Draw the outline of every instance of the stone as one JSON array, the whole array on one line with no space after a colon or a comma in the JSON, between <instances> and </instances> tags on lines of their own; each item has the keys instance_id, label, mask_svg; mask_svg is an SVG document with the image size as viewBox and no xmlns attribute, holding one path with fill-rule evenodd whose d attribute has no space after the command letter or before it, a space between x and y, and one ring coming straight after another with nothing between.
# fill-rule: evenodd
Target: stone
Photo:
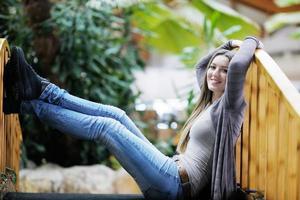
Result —
<instances>
[{"instance_id":1,"label":"stone","mask_svg":"<svg viewBox=\"0 0 300 200\"><path fill-rule=\"evenodd\" d=\"M51 164L47 164L35 169L24 169L20 171L20 191L23 192L59 192L63 182L62 168L56 165Z\"/></svg>"},{"instance_id":2,"label":"stone","mask_svg":"<svg viewBox=\"0 0 300 200\"><path fill-rule=\"evenodd\" d=\"M115 188L114 190L113 184L115 177L115 171L103 165L94 165L90 166L77 166L64 169L63 174L64 179L63 182L63 191L68 193L74 193L72 192L81 193L115 193Z\"/></svg>"},{"instance_id":3,"label":"stone","mask_svg":"<svg viewBox=\"0 0 300 200\"><path fill-rule=\"evenodd\" d=\"M125 169L122 168L117 171L116 176L114 183L114 186L117 194L141 194L141 192L137 184L133 178L128 173Z\"/></svg>"},{"instance_id":4,"label":"stone","mask_svg":"<svg viewBox=\"0 0 300 200\"><path fill-rule=\"evenodd\" d=\"M20 172L20 192L38 192L73 193L87 193L110 194L114 194L118 193L123 194L135 194L140 193L138 187L134 181L127 172L123 169L115 171L108 167L103 165L81 166L76 166L67 168L63 168L57 165L51 164L45 164L45 165L38 167L34 169L22 169Z\"/></svg>"}]
</instances>

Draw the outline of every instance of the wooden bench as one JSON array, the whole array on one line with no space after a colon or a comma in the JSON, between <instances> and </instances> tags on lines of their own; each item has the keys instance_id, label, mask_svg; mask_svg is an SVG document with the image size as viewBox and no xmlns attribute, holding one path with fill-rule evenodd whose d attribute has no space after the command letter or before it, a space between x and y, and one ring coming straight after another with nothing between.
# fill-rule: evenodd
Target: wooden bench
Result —
<instances>
[{"instance_id":1,"label":"wooden bench","mask_svg":"<svg viewBox=\"0 0 300 200\"><path fill-rule=\"evenodd\" d=\"M3 94L4 96L3 79L4 67L7 62L9 57L9 53L10 53L8 44L6 40L0 38L0 96L0 152L0 173L4 173L6 167L13 169L18 175L20 162L20 148L22 137L20 125L18 115L16 114L5 115L3 112Z\"/></svg>"},{"instance_id":2,"label":"wooden bench","mask_svg":"<svg viewBox=\"0 0 300 200\"><path fill-rule=\"evenodd\" d=\"M300 103L300 94L270 56L264 50L258 50L255 55L255 61L252 65L247 75L245 89L246 100L248 104L247 108L241 136L238 141L236 148L236 157L237 179L243 188L257 189L263 192L266 199L271 200L275 199L286 200L300 200ZM298 67L298 63L295 63L295 67Z\"/></svg>"}]
</instances>

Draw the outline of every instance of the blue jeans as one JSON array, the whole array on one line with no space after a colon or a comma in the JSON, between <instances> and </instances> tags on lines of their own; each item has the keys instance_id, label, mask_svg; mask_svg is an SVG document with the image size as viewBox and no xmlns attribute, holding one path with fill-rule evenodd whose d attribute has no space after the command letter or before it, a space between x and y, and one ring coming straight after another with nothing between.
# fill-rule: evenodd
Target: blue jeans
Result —
<instances>
[{"instance_id":1,"label":"blue jeans","mask_svg":"<svg viewBox=\"0 0 300 200\"><path fill-rule=\"evenodd\" d=\"M100 104L85 100L71 95L64 90L55 85L50 83L45 89L37 100L26 101L22 102L21 109L21 113L33 113L37 115L40 120L64 133L70 134L80 138L99 141L106 146L109 150L117 159L120 163L135 180L146 198L153 199L168 199L172 200L179 199L183 199L182 189L177 165L174 160L166 156L156 149L146 138L129 118L123 110L112 106Z\"/></svg>"}]
</instances>

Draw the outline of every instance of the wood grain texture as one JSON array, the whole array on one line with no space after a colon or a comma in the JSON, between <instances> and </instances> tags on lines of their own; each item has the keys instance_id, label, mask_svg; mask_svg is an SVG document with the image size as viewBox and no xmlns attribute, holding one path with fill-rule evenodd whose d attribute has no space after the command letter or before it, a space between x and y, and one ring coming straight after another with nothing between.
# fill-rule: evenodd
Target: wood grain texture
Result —
<instances>
[{"instance_id":1,"label":"wood grain texture","mask_svg":"<svg viewBox=\"0 0 300 200\"><path fill-rule=\"evenodd\" d=\"M262 50L256 50L255 58L247 74L245 88L245 98L248 105L246 109L244 122L241 137L237 147L236 153L240 152L242 155L236 155L237 161L237 167L240 173L238 179L242 183L242 187L248 189L255 189L263 192L266 199L271 200L276 199L285 200L296 199L300 200L300 102L300 95L296 89L287 78L274 61L267 53Z\"/></svg>"},{"instance_id":2,"label":"wood grain texture","mask_svg":"<svg viewBox=\"0 0 300 200\"><path fill-rule=\"evenodd\" d=\"M258 188L260 188L260 190L265 191L266 189L266 181L265 183L266 174L267 146L267 133L266 135L267 129L266 123L267 115L267 108L268 100L267 102L268 97L267 93L268 87L265 77L260 68L258 68L258 75L259 79L258 86L259 89L258 94L258 108L257 113L258 121L257 119L258 125L257 137L258 141L258 147L257 151L258 157L258 166L257 170Z\"/></svg>"},{"instance_id":3,"label":"wood grain texture","mask_svg":"<svg viewBox=\"0 0 300 200\"><path fill-rule=\"evenodd\" d=\"M258 179L256 178L257 174L256 171L258 164L257 144L258 140L256 139L257 137L257 120L258 122L257 113L257 108L258 100L257 102L258 96L258 81L257 74L258 72L257 65L252 64L251 66L252 70L251 72L252 77L251 86L251 95L250 102L251 100L250 113L251 118L250 123L250 135L249 133L250 141L250 150L249 148L251 162L249 164L249 187L252 188L257 188L257 181Z\"/></svg>"},{"instance_id":4,"label":"wood grain texture","mask_svg":"<svg viewBox=\"0 0 300 200\"><path fill-rule=\"evenodd\" d=\"M4 67L8 61L9 57L9 48L8 44L6 40L0 38L0 80L1 78L0 85L0 104L1 102L0 111L0 152L1 150L0 159L0 171L3 173L6 167L12 168L17 174L19 174L20 156L20 146L22 139L22 135L18 115L16 114L5 115L3 112L3 96L5 93L3 85L3 81ZM17 184L18 187L18 181Z\"/></svg>"},{"instance_id":5,"label":"wood grain texture","mask_svg":"<svg viewBox=\"0 0 300 200\"><path fill-rule=\"evenodd\" d=\"M242 188L249 188L249 143L250 123L250 111L251 103L250 99L251 97L251 93L252 73L253 69L250 67L246 76L245 86L244 90L245 95L245 99L248 104L248 105L245 110L245 116L241 137L241 143L242 147L241 156L241 175L240 179Z\"/></svg>"}]
</instances>

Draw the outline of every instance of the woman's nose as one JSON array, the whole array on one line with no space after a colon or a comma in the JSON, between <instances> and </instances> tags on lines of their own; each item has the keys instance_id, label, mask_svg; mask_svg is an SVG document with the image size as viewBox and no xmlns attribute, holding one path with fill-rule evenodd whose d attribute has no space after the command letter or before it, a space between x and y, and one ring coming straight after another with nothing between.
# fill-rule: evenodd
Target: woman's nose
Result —
<instances>
[{"instance_id":1,"label":"woman's nose","mask_svg":"<svg viewBox=\"0 0 300 200\"><path fill-rule=\"evenodd\" d=\"M214 76L219 76L220 75L220 71L217 69L215 69L212 74Z\"/></svg>"}]
</instances>

